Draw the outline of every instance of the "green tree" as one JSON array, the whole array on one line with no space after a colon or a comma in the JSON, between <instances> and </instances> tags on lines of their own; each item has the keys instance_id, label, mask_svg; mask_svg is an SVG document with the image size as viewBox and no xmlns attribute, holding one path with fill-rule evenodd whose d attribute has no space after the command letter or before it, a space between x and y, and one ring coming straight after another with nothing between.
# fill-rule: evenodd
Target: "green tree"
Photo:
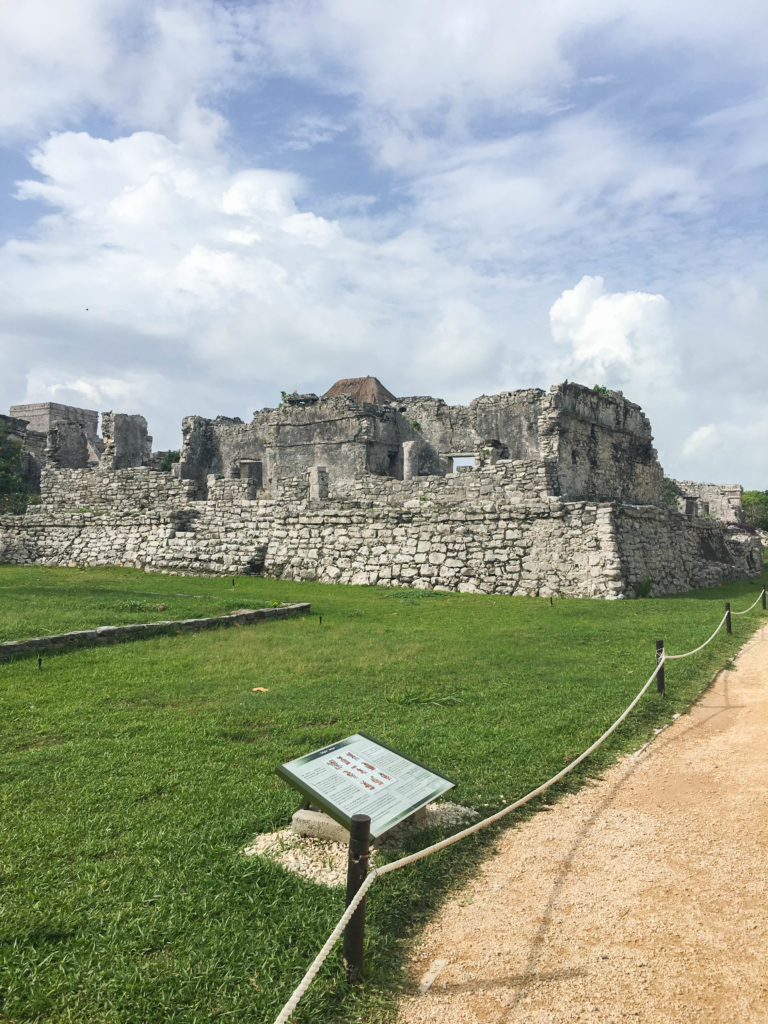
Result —
<instances>
[{"instance_id":1,"label":"green tree","mask_svg":"<svg viewBox=\"0 0 768 1024\"><path fill-rule=\"evenodd\" d=\"M9 512L20 513L24 511L27 504L28 496L22 476L22 449L21 442L16 438L10 436L6 426L0 420L0 514Z\"/></svg>"},{"instance_id":2,"label":"green tree","mask_svg":"<svg viewBox=\"0 0 768 1024\"><path fill-rule=\"evenodd\" d=\"M662 483L662 496L664 504L672 507L676 507L678 497L682 496L683 492L677 483L671 478L664 477Z\"/></svg>"},{"instance_id":3,"label":"green tree","mask_svg":"<svg viewBox=\"0 0 768 1024\"><path fill-rule=\"evenodd\" d=\"M768 530L768 491L749 490L744 492L743 497L744 517L747 524L763 530Z\"/></svg>"},{"instance_id":4,"label":"green tree","mask_svg":"<svg viewBox=\"0 0 768 1024\"><path fill-rule=\"evenodd\" d=\"M172 465L178 462L180 458L180 450L170 450L165 452L161 464L161 471L170 472Z\"/></svg>"}]
</instances>

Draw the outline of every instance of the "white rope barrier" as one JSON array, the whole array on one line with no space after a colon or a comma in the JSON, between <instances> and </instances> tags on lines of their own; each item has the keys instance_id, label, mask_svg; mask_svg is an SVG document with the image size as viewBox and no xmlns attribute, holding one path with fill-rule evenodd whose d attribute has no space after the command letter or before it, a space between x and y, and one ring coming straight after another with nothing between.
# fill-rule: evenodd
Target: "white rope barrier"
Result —
<instances>
[{"instance_id":1,"label":"white rope barrier","mask_svg":"<svg viewBox=\"0 0 768 1024\"><path fill-rule=\"evenodd\" d=\"M648 680L627 708L603 734L588 748L554 776L518 800L492 815L457 833L420 851L371 870L324 945L276 1019L274 1024L286 1024L301 999L308 989L325 960L340 937L354 912L376 878L413 863L449 846L499 820L549 789L579 765L605 741L627 717L648 689L661 669L663 662L663 657Z\"/></svg>"},{"instance_id":2,"label":"white rope barrier","mask_svg":"<svg viewBox=\"0 0 768 1024\"><path fill-rule=\"evenodd\" d=\"M763 590L761 592L753 603L750 607L742 611L732 611L732 615L744 615L751 611L757 604L761 599L763 595Z\"/></svg>"},{"instance_id":3,"label":"white rope barrier","mask_svg":"<svg viewBox=\"0 0 768 1024\"><path fill-rule=\"evenodd\" d=\"M667 660L675 660L691 656L703 650L717 635L727 620L729 614L727 610L714 632L701 646L683 654L671 655L663 651L654 671L637 695L625 710L595 742L554 776L521 798L492 815L457 833L422 850L371 870L307 971L273 1024L286 1024L343 932L346 926L376 878L413 863L450 846L498 821L545 792L572 771L597 749L618 727L628 716L647 691ZM745 614L753 609L762 596L762 591L756 601L745 611L731 614Z\"/></svg>"},{"instance_id":4,"label":"white rope barrier","mask_svg":"<svg viewBox=\"0 0 768 1024\"><path fill-rule=\"evenodd\" d=\"M680 654L672 654L664 653L664 658L667 660L675 660L685 658L693 655L704 649L715 637L727 620L729 612L728 614L727 610L722 619L713 633L703 644L691 651Z\"/></svg>"}]
</instances>

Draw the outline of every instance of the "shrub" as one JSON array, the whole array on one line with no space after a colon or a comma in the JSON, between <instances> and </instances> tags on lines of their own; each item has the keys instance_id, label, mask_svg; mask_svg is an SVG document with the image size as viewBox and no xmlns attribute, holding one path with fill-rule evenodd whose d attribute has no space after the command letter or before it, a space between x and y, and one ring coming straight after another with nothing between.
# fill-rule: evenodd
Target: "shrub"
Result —
<instances>
[{"instance_id":1,"label":"shrub","mask_svg":"<svg viewBox=\"0 0 768 1024\"><path fill-rule=\"evenodd\" d=\"M664 476L662 484L662 500L666 506L677 507L677 498L683 495L683 491L675 481Z\"/></svg>"},{"instance_id":2,"label":"shrub","mask_svg":"<svg viewBox=\"0 0 768 1024\"><path fill-rule=\"evenodd\" d=\"M161 464L161 471L170 472L172 465L178 462L180 458L180 450L168 450L164 455Z\"/></svg>"},{"instance_id":3,"label":"shrub","mask_svg":"<svg viewBox=\"0 0 768 1024\"><path fill-rule=\"evenodd\" d=\"M745 522L749 525L758 529L768 530L768 491L746 490L743 495L743 502Z\"/></svg>"},{"instance_id":4,"label":"shrub","mask_svg":"<svg viewBox=\"0 0 768 1024\"><path fill-rule=\"evenodd\" d=\"M28 498L28 493L22 477L22 447L19 439L9 436L8 431L4 424L0 421L0 513L12 513L19 514L25 511Z\"/></svg>"},{"instance_id":5,"label":"shrub","mask_svg":"<svg viewBox=\"0 0 768 1024\"><path fill-rule=\"evenodd\" d=\"M655 580L649 576L641 579L636 586L636 596L639 598L644 598L648 597L652 589Z\"/></svg>"}]
</instances>

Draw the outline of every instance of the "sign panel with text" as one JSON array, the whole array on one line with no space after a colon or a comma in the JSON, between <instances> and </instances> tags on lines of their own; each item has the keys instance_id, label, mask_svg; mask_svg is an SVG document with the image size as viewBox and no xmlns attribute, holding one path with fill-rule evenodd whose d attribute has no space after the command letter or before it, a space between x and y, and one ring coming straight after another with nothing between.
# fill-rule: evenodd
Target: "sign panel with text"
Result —
<instances>
[{"instance_id":1,"label":"sign panel with text","mask_svg":"<svg viewBox=\"0 0 768 1024\"><path fill-rule=\"evenodd\" d=\"M315 805L319 806L338 822L348 828L354 813L367 814L371 819L371 837L378 837L456 785L454 781L361 732L277 767L276 772Z\"/></svg>"}]
</instances>

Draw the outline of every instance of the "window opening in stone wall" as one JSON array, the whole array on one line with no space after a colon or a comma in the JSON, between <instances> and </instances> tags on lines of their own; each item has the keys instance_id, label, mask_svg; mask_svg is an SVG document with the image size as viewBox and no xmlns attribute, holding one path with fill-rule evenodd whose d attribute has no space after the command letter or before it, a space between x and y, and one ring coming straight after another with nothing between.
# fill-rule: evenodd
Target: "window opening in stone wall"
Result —
<instances>
[{"instance_id":1,"label":"window opening in stone wall","mask_svg":"<svg viewBox=\"0 0 768 1024\"><path fill-rule=\"evenodd\" d=\"M452 464L452 473L456 473L460 471L464 472L475 467L476 463L474 456L464 455L458 455L456 456L450 456Z\"/></svg>"}]
</instances>

